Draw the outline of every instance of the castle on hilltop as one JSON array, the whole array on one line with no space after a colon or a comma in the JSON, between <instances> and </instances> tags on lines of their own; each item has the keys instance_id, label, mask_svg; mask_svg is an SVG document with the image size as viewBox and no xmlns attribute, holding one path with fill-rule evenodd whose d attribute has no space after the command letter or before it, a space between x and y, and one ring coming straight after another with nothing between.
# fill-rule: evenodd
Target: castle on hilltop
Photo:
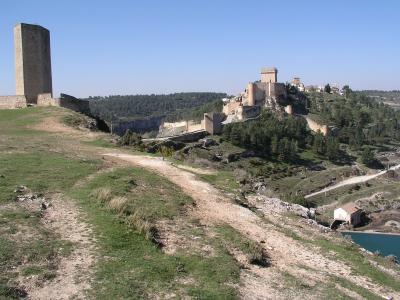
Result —
<instances>
[{"instance_id":1,"label":"castle on hilltop","mask_svg":"<svg viewBox=\"0 0 400 300\"><path fill-rule=\"evenodd\" d=\"M9 109L26 107L31 105L44 106L61 106L91 116L89 100L82 100L63 94L58 98L53 98L52 91L52 77L50 43L50 31L41 26L21 23L14 26L14 33L16 88L16 96L0 96L0 109ZM179 136L197 136L203 134L220 134L224 125L229 123L250 120L259 116L263 108L278 112L294 113L294 106L299 104L298 98L293 98L290 94L290 87L295 87L300 91L305 89L297 76L293 81L291 86L278 82L278 69L274 68L262 68L260 80L249 83L244 91L237 96L231 98L223 99L223 107L222 112L213 112L205 113L201 121L189 120L178 122L168 123L160 119L155 123L159 124L158 138L167 138ZM328 134L328 126L319 124L307 117L306 118L311 130L323 132L324 136ZM121 129L131 129L135 131L136 123L120 125Z\"/></svg>"},{"instance_id":2,"label":"castle on hilltop","mask_svg":"<svg viewBox=\"0 0 400 300\"><path fill-rule=\"evenodd\" d=\"M239 120L243 120L256 117L261 111L263 107L275 110L284 110L286 109L277 103L287 97L286 86L284 83L279 83L277 75L279 71L275 67L271 68L261 68L261 80L250 82L244 92L230 99L224 99L223 113L226 115L228 120L238 119ZM286 111L292 114L292 108L287 107Z\"/></svg>"}]
</instances>

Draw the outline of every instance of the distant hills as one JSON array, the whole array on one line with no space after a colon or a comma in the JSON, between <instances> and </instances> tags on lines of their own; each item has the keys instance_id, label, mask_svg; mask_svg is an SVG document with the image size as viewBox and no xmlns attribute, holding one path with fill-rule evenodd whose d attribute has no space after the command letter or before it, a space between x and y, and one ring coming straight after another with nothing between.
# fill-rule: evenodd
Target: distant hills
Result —
<instances>
[{"instance_id":1,"label":"distant hills","mask_svg":"<svg viewBox=\"0 0 400 300\"><path fill-rule=\"evenodd\" d=\"M86 98L81 100L90 100L90 109L92 114L108 121L123 121L159 116L165 116L166 121L174 121L182 119L202 119L205 112L218 111L222 110L222 98L227 97L226 93L200 92L190 92L186 93L178 93L157 95L153 94L149 95L115 95L104 97L99 96Z\"/></svg>"}]
</instances>

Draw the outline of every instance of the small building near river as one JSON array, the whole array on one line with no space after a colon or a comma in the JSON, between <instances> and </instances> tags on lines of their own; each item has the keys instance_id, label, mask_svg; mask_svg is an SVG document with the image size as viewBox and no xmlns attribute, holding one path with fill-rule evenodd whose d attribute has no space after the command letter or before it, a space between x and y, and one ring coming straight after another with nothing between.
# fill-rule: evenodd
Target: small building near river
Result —
<instances>
[{"instance_id":1,"label":"small building near river","mask_svg":"<svg viewBox=\"0 0 400 300\"><path fill-rule=\"evenodd\" d=\"M362 223L363 210L358 207L355 203L351 202L350 202L334 210L334 221L341 221L348 224L352 226L356 226Z\"/></svg>"}]
</instances>

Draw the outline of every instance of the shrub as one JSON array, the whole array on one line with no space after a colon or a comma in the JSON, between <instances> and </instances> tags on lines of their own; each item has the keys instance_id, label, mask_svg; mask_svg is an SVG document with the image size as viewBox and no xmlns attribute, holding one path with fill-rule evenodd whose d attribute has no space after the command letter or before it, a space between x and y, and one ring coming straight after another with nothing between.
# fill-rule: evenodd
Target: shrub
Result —
<instances>
[{"instance_id":1,"label":"shrub","mask_svg":"<svg viewBox=\"0 0 400 300\"><path fill-rule=\"evenodd\" d=\"M136 133L135 133L128 129L123 136L119 139L118 144L118 145L123 146L128 146L141 147L143 144L142 140L142 136Z\"/></svg>"}]
</instances>

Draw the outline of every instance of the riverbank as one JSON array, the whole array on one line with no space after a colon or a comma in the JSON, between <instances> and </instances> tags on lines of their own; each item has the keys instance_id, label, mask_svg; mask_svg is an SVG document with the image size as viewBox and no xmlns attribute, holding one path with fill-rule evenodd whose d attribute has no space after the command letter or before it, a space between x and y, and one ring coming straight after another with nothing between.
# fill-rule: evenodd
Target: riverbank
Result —
<instances>
[{"instance_id":1,"label":"riverbank","mask_svg":"<svg viewBox=\"0 0 400 300\"><path fill-rule=\"evenodd\" d=\"M342 236L350 236L354 243L358 244L361 247L371 252L376 253L376 252L384 256L388 256L393 255L399 258L400 256L400 234L391 234L375 232L368 232L346 231L341 231Z\"/></svg>"},{"instance_id":2,"label":"riverbank","mask_svg":"<svg viewBox=\"0 0 400 300\"><path fill-rule=\"evenodd\" d=\"M384 232L380 232L372 230L355 231L353 230L338 230L336 231L342 233L340 234L352 233L369 234L389 235L396 236L400 236L400 233L394 233Z\"/></svg>"}]
</instances>

